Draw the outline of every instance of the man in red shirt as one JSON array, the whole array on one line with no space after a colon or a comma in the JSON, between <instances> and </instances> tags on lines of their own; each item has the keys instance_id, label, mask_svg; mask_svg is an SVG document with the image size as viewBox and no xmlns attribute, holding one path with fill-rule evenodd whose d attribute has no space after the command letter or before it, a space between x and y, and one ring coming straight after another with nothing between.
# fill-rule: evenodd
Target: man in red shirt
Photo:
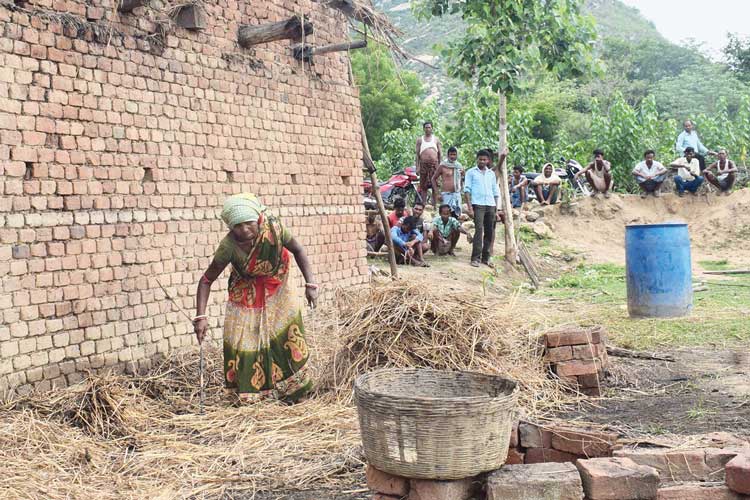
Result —
<instances>
[{"instance_id":1,"label":"man in red shirt","mask_svg":"<svg viewBox=\"0 0 750 500\"><path fill-rule=\"evenodd\" d=\"M389 229L400 226L399 221L402 217L409 216L410 214L406 208L406 204L404 198L396 198L394 201L394 209L392 213L388 215Z\"/></svg>"}]
</instances>

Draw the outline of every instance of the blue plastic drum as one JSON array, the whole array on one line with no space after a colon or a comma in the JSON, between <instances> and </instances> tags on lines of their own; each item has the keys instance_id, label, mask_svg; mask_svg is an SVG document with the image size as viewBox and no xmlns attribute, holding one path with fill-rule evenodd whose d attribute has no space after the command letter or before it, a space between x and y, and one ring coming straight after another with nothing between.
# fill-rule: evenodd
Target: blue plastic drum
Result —
<instances>
[{"instance_id":1,"label":"blue plastic drum","mask_svg":"<svg viewBox=\"0 0 750 500\"><path fill-rule=\"evenodd\" d=\"M628 310L631 317L676 317L688 315L692 308L693 299L691 261L691 247L687 223L665 223L663 224L637 225L626 226L626 266Z\"/></svg>"}]
</instances>

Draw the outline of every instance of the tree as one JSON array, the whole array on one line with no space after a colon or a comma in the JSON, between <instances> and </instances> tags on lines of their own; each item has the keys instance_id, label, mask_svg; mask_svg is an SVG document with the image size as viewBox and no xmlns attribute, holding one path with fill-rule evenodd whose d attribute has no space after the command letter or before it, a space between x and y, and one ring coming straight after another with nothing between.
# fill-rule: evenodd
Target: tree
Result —
<instances>
[{"instance_id":1,"label":"tree","mask_svg":"<svg viewBox=\"0 0 750 500\"><path fill-rule=\"evenodd\" d=\"M424 93L422 84L415 72L398 70L386 47L371 43L366 50L353 51L351 58L355 81L360 89L361 112L372 157L376 161L382 157L385 132L399 128L404 120L414 121L419 111L421 97Z\"/></svg>"},{"instance_id":2,"label":"tree","mask_svg":"<svg viewBox=\"0 0 750 500\"><path fill-rule=\"evenodd\" d=\"M728 63L730 69L737 74L739 78L745 81L750 81L750 38L747 37L743 38L736 34L728 33L728 42L723 51Z\"/></svg>"},{"instance_id":3,"label":"tree","mask_svg":"<svg viewBox=\"0 0 750 500\"><path fill-rule=\"evenodd\" d=\"M536 69L544 69L560 77L579 77L594 67L592 46L595 35L592 18L581 14L582 0L415 0L417 13L425 17L459 14L467 25L464 36L450 42L445 50L449 74L481 89L488 87L499 94L499 118L500 128L498 150L502 151L507 145L507 114L506 97L522 86L524 77ZM507 167L500 165L501 189L505 213L505 258L515 264L517 256L507 181L508 176Z\"/></svg>"}]
</instances>

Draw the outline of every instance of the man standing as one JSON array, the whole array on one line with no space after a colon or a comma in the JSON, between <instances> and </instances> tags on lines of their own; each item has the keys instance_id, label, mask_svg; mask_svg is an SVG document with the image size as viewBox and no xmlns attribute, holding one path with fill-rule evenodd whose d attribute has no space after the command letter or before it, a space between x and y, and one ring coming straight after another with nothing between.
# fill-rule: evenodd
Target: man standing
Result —
<instances>
[{"instance_id":1,"label":"man standing","mask_svg":"<svg viewBox=\"0 0 750 500\"><path fill-rule=\"evenodd\" d=\"M646 198L649 193L656 197L660 197L659 189L666 178L667 170L661 163L655 160L655 153L652 149L644 152L644 160L637 164L632 172L642 192L640 197Z\"/></svg>"},{"instance_id":2,"label":"man standing","mask_svg":"<svg viewBox=\"0 0 750 500\"><path fill-rule=\"evenodd\" d=\"M449 205L453 216L457 218L461 215L461 186L463 174L463 167L457 160L457 149L452 146L448 149L446 161L441 162L431 179L431 184L433 188L433 195L438 189L438 185L440 185L440 203Z\"/></svg>"},{"instance_id":3,"label":"man standing","mask_svg":"<svg viewBox=\"0 0 750 500\"><path fill-rule=\"evenodd\" d=\"M472 267L478 267L481 258L481 262L489 266L494 236L497 209L500 195L495 174L489 167L491 160L489 151L482 150L477 153L477 166L467 170L464 190L468 208L468 215L474 219L475 231L472 248L471 263Z\"/></svg>"},{"instance_id":4,"label":"man standing","mask_svg":"<svg viewBox=\"0 0 750 500\"><path fill-rule=\"evenodd\" d=\"M416 157L415 162L416 172L419 177L419 195L424 203L428 203L427 193L431 188L433 200L433 204L435 204L436 194L435 190L431 183L433 177L441 158L441 145L439 139L433 135L433 128L432 123L428 121L423 124L424 135L416 140Z\"/></svg>"},{"instance_id":5,"label":"man standing","mask_svg":"<svg viewBox=\"0 0 750 500\"><path fill-rule=\"evenodd\" d=\"M434 217L432 229L429 234L432 250L435 255L448 255L455 256L454 250L461 234L466 234L469 240L472 241L468 232L464 229L456 218L451 216L451 207L447 204L442 204L439 208L439 216Z\"/></svg>"},{"instance_id":6,"label":"man standing","mask_svg":"<svg viewBox=\"0 0 750 500\"><path fill-rule=\"evenodd\" d=\"M685 156L677 159L670 164L670 168L677 169L677 175L673 178L680 197L684 197L685 190L689 191L692 195L697 196L697 190L702 184L704 179L700 174L700 164L697 158L694 157L694 149L691 147L687 147L684 152Z\"/></svg>"},{"instance_id":7,"label":"man standing","mask_svg":"<svg viewBox=\"0 0 750 500\"><path fill-rule=\"evenodd\" d=\"M595 197L601 192L605 198L610 198L610 190L612 187L611 163L604 159L604 153L599 148L593 151L594 160L585 168L574 175L577 180L581 175L585 175L588 183L592 190L591 196Z\"/></svg>"},{"instance_id":8,"label":"man standing","mask_svg":"<svg viewBox=\"0 0 750 500\"><path fill-rule=\"evenodd\" d=\"M423 255L421 243L424 237L414 229L416 222L415 217L407 216L401 223L400 227L392 227L391 234L397 261L400 263L405 263L421 267L430 267L423 259Z\"/></svg>"},{"instance_id":9,"label":"man standing","mask_svg":"<svg viewBox=\"0 0 750 500\"><path fill-rule=\"evenodd\" d=\"M705 161L705 154L715 155L715 153L707 149L701 142L696 131L694 129L694 125L691 120L686 120L684 123L684 129L678 136L675 147L676 152L682 157L688 147L692 148L694 152L694 157L699 161L699 172L702 172L706 168Z\"/></svg>"},{"instance_id":10,"label":"man standing","mask_svg":"<svg viewBox=\"0 0 750 500\"><path fill-rule=\"evenodd\" d=\"M560 178L554 171L553 165L550 163L545 163L542 174L534 178L532 182L536 191L537 199L541 205L551 205L556 203L558 199L558 192L562 181Z\"/></svg>"},{"instance_id":11,"label":"man standing","mask_svg":"<svg viewBox=\"0 0 750 500\"><path fill-rule=\"evenodd\" d=\"M718 161L714 163L704 170L703 174L706 179L720 190L720 192L728 196L735 181L737 169L734 163L728 159L728 155L726 149L720 149L718 152ZM717 175L712 174L712 170L716 170Z\"/></svg>"},{"instance_id":12,"label":"man standing","mask_svg":"<svg viewBox=\"0 0 750 500\"><path fill-rule=\"evenodd\" d=\"M514 208L523 208L527 200L528 179L523 174L523 166L517 165L513 167L512 175L509 181L509 192L511 199L511 206Z\"/></svg>"}]
</instances>

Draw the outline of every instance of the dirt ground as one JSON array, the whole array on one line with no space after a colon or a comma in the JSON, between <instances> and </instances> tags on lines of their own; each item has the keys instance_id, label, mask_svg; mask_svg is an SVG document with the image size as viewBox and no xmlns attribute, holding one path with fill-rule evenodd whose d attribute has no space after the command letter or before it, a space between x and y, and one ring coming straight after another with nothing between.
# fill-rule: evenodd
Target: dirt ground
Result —
<instances>
[{"instance_id":1,"label":"dirt ground","mask_svg":"<svg viewBox=\"0 0 750 500\"><path fill-rule=\"evenodd\" d=\"M720 196L710 193L695 197L690 195L680 198L673 194L666 194L658 198L651 197L643 199L635 195L613 195L609 200L602 197L578 199L571 205L570 210L560 210L560 206L546 208L542 220L553 232L555 241L594 262L624 264L625 255L624 244L625 226L629 224L641 224L667 222L687 222L691 237L693 261L728 258L735 264L750 264L750 247L746 243L750 233L750 189L734 191L730 196Z\"/></svg>"}]
</instances>

